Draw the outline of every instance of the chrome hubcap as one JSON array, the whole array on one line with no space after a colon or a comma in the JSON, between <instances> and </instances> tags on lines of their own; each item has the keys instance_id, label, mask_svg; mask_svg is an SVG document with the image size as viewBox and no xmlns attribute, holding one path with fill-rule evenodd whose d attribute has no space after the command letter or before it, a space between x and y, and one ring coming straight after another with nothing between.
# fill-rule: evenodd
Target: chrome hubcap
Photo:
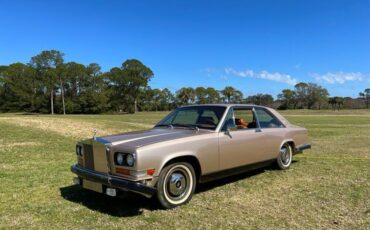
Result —
<instances>
[{"instance_id":1,"label":"chrome hubcap","mask_svg":"<svg viewBox=\"0 0 370 230\"><path fill-rule=\"evenodd\" d=\"M186 188L187 185L185 176L182 173L178 172L174 172L174 173L170 175L168 182L168 192L169 192L171 196L175 196L176 197L180 196L185 192Z\"/></svg>"},{"instance_id":2,"label":"chrome hubcap","mask_svg":"<svg viewBox=\"0 0 370 230\"><path fill-rule=\"evenodd\" d=\"M281 159L284 165L289 164L290 160L290 153L287 147L283 147L280 151L280 152Z\"/></svg>"}]
</instances>

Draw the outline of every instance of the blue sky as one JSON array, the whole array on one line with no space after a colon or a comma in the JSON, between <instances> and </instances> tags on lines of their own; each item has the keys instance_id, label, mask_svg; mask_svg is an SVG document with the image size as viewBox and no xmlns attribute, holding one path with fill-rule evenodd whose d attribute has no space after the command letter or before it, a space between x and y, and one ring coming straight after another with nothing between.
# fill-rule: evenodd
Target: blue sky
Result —
<instances>
[{"instance_id":1,"label":"blue sky","mask_svg":"<svg viewBox=\"0 0 370 230\"><path fill-rule=\"evenodd\" d=\"M61 1L6 1L2 0L0 10L0 66L16 62L29 62L30 58L43 50L56 49L65 52L65 61L75 61L85 64L93 62L99 63L104 71L116 66L120 66L125 59L137 58L152 69L155 75L150 84L153 88L169 88L174 91L184 86L209 86L220 89L228 85L238 88L246 95L261 93L271 93L274 97L285 88L293 88L295 83L302 81L317 83L327 88L332 96L349 96L356 97L360 91L370 87L370 1L317 1L291 0L211 1L118 1L91 0Z\"/></svg>"}]
</instances>

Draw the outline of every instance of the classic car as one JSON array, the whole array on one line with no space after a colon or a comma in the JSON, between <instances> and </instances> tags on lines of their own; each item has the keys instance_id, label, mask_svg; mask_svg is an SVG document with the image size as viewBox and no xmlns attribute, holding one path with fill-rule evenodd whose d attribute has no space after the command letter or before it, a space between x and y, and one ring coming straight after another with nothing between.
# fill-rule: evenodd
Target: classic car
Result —
<instances>
[{"instance_id":1,"label":"classic car","mask_svg":"<svg viewBox=\"0 0 370 230\"><path fill-rule=\"evenodd\" d=\"M72 172L78 175L73 181L84 188L112 196L117 196L126 191L138 193L147 197L156 196L160 204L165 208L172 208L189 202L195 190L197 184L275 163L277 167L284 170L290 167L293 155L311 147L307 142L307 130L303 128L290 123L276 111L267 107L253 105L225 104L213 104L211 105L195 105L181 107L173 111L151 129L100 137L95 137L81 141L76 145L77 164L71 167Z\"/></svg>"}]
</instances>

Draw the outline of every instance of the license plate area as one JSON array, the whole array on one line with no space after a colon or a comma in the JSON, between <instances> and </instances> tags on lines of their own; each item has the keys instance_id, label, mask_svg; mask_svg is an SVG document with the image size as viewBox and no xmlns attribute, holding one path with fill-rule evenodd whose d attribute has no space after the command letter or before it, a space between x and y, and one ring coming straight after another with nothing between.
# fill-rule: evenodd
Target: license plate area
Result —
<instances>
[{"instance_id":1,"label":"license plate area","mask_svg":"<svg viewBox=\"0 0 370 230\"><path fill-rule=\"evenodd\" d=\"M83 188L91 190L96 192L103 193L103 188L102 184L95 182L87 180L83 180Z\"/></svg>"}]
</instances>

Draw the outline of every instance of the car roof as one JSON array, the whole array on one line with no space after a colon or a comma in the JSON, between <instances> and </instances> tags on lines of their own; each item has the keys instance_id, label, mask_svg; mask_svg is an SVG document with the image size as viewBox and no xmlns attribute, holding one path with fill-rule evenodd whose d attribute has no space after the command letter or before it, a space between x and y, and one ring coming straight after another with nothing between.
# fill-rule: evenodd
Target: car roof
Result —
<instances>
[{"instance_id":1,"label":"car roof","mask_svg":"<svg viewBox=\"0 0 370 230\"><path fill-rule=\"evenodd\" d=\"M252 104L231 104L223 103L220 103L216 104L197 104L181 106L182 107L186 107L203 106L210 106L227 107L257 107L266 108L270 109L269 107L263 106Z\"/></svg>"},{"instance_id":2,"label":"car roof","mask_svg":"<svg viewBox=\"0 0 370 230\"><path fill-rule=\"evenodd\" d=\"M227 109L231 107L246 107L264 108L264 109L269 111L270 112L287 127L296 127L296 126L292 124L284 117L277 111L274 109L266 106L262 106L253 104L231 104L223 103L220 103L216 104L198 104L188 105L180 107L178 108L195 107L209 106L220 107L226 107Z\"/></svg>"}]
</instances>

